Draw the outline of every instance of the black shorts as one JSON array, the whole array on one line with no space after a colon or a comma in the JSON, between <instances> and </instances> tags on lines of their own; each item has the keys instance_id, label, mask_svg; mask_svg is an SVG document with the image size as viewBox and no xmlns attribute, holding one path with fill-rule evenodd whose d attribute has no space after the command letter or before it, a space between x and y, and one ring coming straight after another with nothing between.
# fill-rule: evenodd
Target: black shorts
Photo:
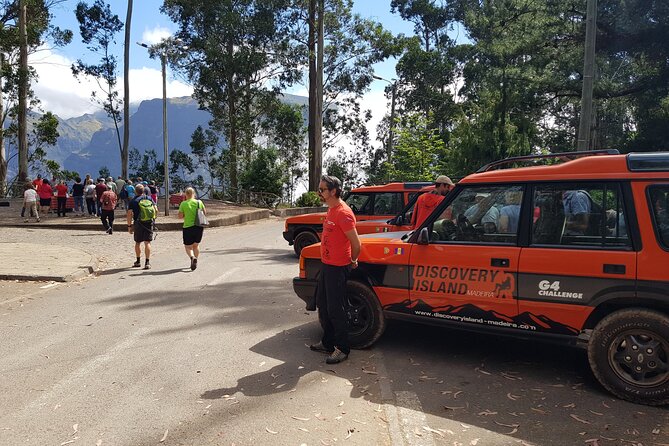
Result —
<instances>
[{"instance_id":1,"label":"black shorts","mask_svg":"<svg viewBox=\"0 0 669 446\"><path fill-rule=\"evenodd\" d=\"M40 198L40 205L43 206L50 206L51 204L51 198Z\"/></svg>"},{"instance_id":2,"label":"black shorts","mask_svg":"<svg viewBox=\"0 0 669 446\"><path fill-rule=\"evenodd\" d=\"M195 243L200 243L202 239L203 233L204 228L200 226L192 226L187 228L183 228L183 244L187 246L191 245Z\"/></svg>"},{"instance_id":3,"label":"black shorts","mask_svg":"<svg viewBox=\"0 0 669 446\"><path fill-rule=\"evenodd\" d=\"M147 242L151 242L153 239L153 222L148 222L134 221L134 240L136 243Z\"/></svg>"}]
</instances>

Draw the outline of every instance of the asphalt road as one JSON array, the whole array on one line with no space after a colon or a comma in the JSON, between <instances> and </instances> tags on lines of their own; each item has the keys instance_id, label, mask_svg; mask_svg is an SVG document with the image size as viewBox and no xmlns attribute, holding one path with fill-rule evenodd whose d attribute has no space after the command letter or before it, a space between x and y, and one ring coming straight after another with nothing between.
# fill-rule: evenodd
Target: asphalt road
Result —
<instances>
[{"instance_id":1,"label":"asphalt road","mask_svg":"<svg viewBox=\"0 0 669 446\"><path fill-rule=\"evenodd\" d=\"M395 322L372 349L353 352L349 361L332 367L325 364L323 355L309 351L307 345L321 336L315 314L306 312L292 290L291 279L297 272L297 262L281 235L283 221L275 219L240 226L206 230L199 269L191 273L177 233L159 234L150 272L131 269L129 236L62 232L62 239L97 246L104 252L106 270L98 277L62 285L0 284L0 425L0 445L204 445L520 445L669 445L669 410L638 405L615 399L598 385L588 370L585 353L576 349ZM32 240L54 236L35 230Z\"/></svg>"}]
</instances>

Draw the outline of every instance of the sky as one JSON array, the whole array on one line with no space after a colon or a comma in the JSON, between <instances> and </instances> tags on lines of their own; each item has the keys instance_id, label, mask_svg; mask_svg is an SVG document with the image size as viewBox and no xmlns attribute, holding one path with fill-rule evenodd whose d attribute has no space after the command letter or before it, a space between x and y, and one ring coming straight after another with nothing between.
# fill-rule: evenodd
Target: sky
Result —
<instances>
[{"instance_id":1,"label":"sky","mask_svg":"<svg viewBox=\"0 0 669 446\"><path fill-rule=\"evenodd\" d=\"M87 62L95 62L98 58L82 45L77 22L74 13L78 0L67 0L53 7L54 25L72 30L74 34L72 43L63 48L43 49L31 56L30 63L37 71L39 79L33 87L45 111L51 111L63 118L69 118L101 110L100 106L90 100L91 93L96 87L93 80L78 80L73 77L70 66L79 58ZM162 80L159 59L149 59L147 49L133 43L130 51L130 95L132 103L162 97ZM174 33L178 27L159 11L163 0L135 0L131 28L131 41L154 44ZM413 33L412 24L403 20L390 12L390 0L355 0L354 11L364 17L371 18L380 22L395 34L403 33L408 35ZM373 118L368 127L374 142L376 125L388 110L389 105L383 89L388 83L380 80L374 82L363 100L363 107L372 111ZM175 77L168 69L167 82L167 97L189 96L193 88L182 79ZM395 59L390 59L375 66L375 75L391 80L395 78ZM121 92L123 87L122 69L123 57L123 30L118 34L115 52L119 65L118 85ZM118 15L121 21L125 20L127 4L125 0L107 0L113 12ZM297 85L286 92L307 96L307 85ZM94 1L88 0L89 5Z\"/></svg>"}]
</instances>

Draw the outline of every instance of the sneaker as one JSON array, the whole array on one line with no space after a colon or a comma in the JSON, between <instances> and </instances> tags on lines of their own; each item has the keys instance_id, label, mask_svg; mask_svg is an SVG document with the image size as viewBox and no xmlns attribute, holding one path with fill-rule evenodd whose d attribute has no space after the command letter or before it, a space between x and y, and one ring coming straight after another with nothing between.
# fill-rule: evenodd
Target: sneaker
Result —
<instances>
[{"instance_id":1,"label":"sneaker","mask_svg":"<svg viewBox=\"0 0 669 446\"><path fill-rule=\"evenodd\" d=\"M112 235L113 233L113 227L110 226L109 230L109 234Z\"/></svg>"},{"instance_id":2,"label":"sneaker","mask_svg":"<svg viewBox=\"0 0 669 446\"><path fill-rule=\"evenodd\" d=\"M24 223L28 223L30 221L28 219L24 219Z\"/></svg>"},{"instance_id":3,"label":"sneaker","mask_svg":"<svg viewBox=\"0 0 669 446\"><path fill-rule=\"evenodd\" d=\"M331 348L329 349L323 345L322 341L315 344L313 344L309 346L310 350L318 352L330 354L334 352L334 349Z\"/></svg>"},{"instance_id":4,"label":"sneaker","mask_svg":"<svg viewBox=\"0 0 669 446\"><path fill-rule=\"evenodd\" d=\"M342 352L342 351L335 347L334 351L326 358L326 363L329 364L337 364L347 359L348 358L348 354Z\"/></svg>"},{"instance_id":5,"label":"sneaker","mask_svg":"<svg viewBox=\"0 0 669 446\"><path fill-rule=\"evenodd\" d=\"M137 261L133 263L132 267L139 267L141 266L141 262L139 261Z\"/></svg>"},{"instance_id":6,"label":"sneaker","mask_svg":"<svg viewBox=\"0 0 669 446\"><path fill-rule=\"evenodd\" d=\"M37 220L38 224L40 222L40 218L37 218L36 222Z\"/></svg>"},{"instance_id":7,"label":"sneaker","mask_svg":"<svg viewBox=\"0 0 669 446\"><path fill-rule=\"evenodd\" d=\"M110 234L110 232L111 228L108 228L104 231L108 234Z\"/></svg>"},{"instance_id":8,"label":"sneaker","mask_svg":"<svg viewBox=\"0 0 669 446\"><path fill-rule=\"evenodd\" d=\"M147 270L151 269L151 267L150 263L145 263L144 268L142 269Z\"/></svg>"},{"instance_id":9,"label":"sneaker","mask_svg":"<svg viewBox=\"0 0 669 446\"><path fill-rule=\"evenodd\" d=\"M195 270L197 267L197 263L198 259L194 257L192 258L191 259L191 264L190 266L191 270Z\"/></svg>"}]
</instances>

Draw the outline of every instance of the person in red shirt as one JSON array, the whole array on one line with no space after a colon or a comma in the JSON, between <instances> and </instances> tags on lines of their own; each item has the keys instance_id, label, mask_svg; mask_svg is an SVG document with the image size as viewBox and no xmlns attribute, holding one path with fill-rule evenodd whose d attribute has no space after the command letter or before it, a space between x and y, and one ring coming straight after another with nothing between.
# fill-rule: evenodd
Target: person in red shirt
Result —
<instances>
[{"instance_id":1,"label":"person in red shirt","mask_svg":"<svg viewBox=\"0 0 669 446\"><path fill-rule=\"evenodd\" d=\"M35 190L39 191L40 188L43 182L41 174L38 174L36 179L32 181L32 185L34 186Z\"/></svg>"},{"instance_id":2,"label":"person in red shirt","mask_svg":"<svg viewBox=\"0 0 669 446\"><path fill-rule=\"evenodd\" d=\"M62 212L62 217L65 217L66 209L66 204L68 189L68 187L63 180L60 180L56 186L57 200L57 216L60 217Z\"/></svg>"},{"instance_id":3,"label":"person in red shirt","mask_svg":"<svg viewBox=\"0 0 669 446\"><path fill-rule=\"evenodd\" d=\"M412 226L417 229L439 204L444 198L455 186L449 177L442 175L435 180L435 189L429 193L425 193L420 196L416 202L412 217Z\"/></svg>"},{"instance_id":4,"label":"person in red shirt","mask_svg":"<svg viewBox=\"0 0 669 446\"><path fill-rule=\"evenodd\" d=\"M117 202L117 197L116 193L109 189L103 192L100 200L102 208L101 213L101 220L104 228L107 233L111 235L113 232L114 212Z\"/></svg>"},{"instance_id":5,"label":"person in red shirt","mask_svg":"<svg viewBox=\"0 0 669 446\"><path fill-rule=\"evenodd\" d=\"M38 194L40 198L40 208L41 214L45 217L47 216L50 209L53 192L48 179L44 179L41 186L38 190Z\"/></svg>"},{"instance_id":6,"label":"person in red shirt","mask_svg":"<svg viewBox=\"0 0 669 446\"><path fill-rule=\"evenodd\" d=\"M329 207L323 225L323 233L321 239L321 258L322 266L319 278L317 302L319 315L324 331L322 339L319 343L310 346L311 350L330 354L326 360L326 364L335 364L346 360L350 352L350 347L348 337L348 322L344 304L346 300L346 284L351 268L357 268L357 259L360 252L360 241L355 227L356 219L350 207L341 199L342 185L340 180L333 176L322 176L318 191L320 199Z\"/></svg>"},{"instance_id":7,"label":"person in red shirt","mask_svg":"<svg viewBox=\"0 0 669 446\"><path fill-rule=\"evenodd\" d=\"M108 189L105 183L105 179L103 178L98 178L97 183L95 187L96 196L97 198L97 213L98 217L102 217L102 205L101 198L104 192Z\"/></svg>"}]
</instances>

